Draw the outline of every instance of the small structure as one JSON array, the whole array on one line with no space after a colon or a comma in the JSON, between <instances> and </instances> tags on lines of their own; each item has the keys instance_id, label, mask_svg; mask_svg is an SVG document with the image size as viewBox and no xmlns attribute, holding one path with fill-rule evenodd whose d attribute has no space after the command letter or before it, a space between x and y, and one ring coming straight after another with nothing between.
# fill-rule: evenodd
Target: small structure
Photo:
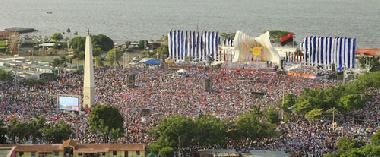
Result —
<instances>
[{"instance_id":1,"label":"small structure","mask_svg":"<svg viewBox=\"0 0 380 157\"><path fill-rule=\"evenodd\" d=\"M253 155L250 157L287 157L290 155L284 151L278 151L262 150L253 150L249 152Z\"/></svg>"},{"instance_id":2,"label":"small structure","mask_svg":"<svg viewBox=\"0 0 380 157\"><path fill-rule=\"evenodd\" d=\"M38 66L40 67L36 67L36 71L42 73L53 73L53 68L52 68L48 66Z\"/></svg>"},{"instance_id":3,"label":"small structure","mask_svg":"<svg viewBox=\"0 0 380 157\"><path fill-rule=\"evenodd\" d=\"M239 157L240 155L236 150L232 149L209 149L207 150L200 150L198 151L199 155L199 157Z\"/></svg>"},{"instance_id":4,"label":"small structure","mask_svg":"<svg viewBox=\"0 0 380 157\"><path fill-rule=\"evenodd\" d=\"M38 47L48 47L49 48L54 47L55 43L43 43L38 45L40 46Z\"/></svg>"},{"instance_id":5,"label":"small structure","mask_svg":"<svg viewBox=\"0 0 380 157\"><path fill-rule=\"evenodd\" d=\"M9 157L15 156L20 157L38 157L43 156L48 157L52 156L57 157L64 157L68 156L73 157L82 157L91 156L98 157L102 156L132 157L145 157L145 144L78 144L72 140L67 140L60 144L15 144L17 145L0 144L0 153L13 154L9 156ZM8 156L0 156L3 157L8 157Z\"/></svg>"},{"instance_id":6,"label":"small structure","mask_svg":"<svg viewBox=\"0 0 380 157\"><path fill-rule=\"evenodd\" d=\"M359 48L355 53L358 55L367 56L380 56L380 48Z\"/></svg>"},{"instance_id":7,"label":"small structure","mask_svg":"<svg viewBox=\"0 0 380 157\"><path fill-rule=\"evenodd\" d=\"M154 50L160 47L161 45L161 41L148 41L147 46L149 50Z\"/></svg>"},{"instance_id":8,"label":"small structure","mask_svg":"<svg viewBox=\"0 0 380 157\"><path fill-rule=\"evenodd\" d=\"M24 33L28 33L36 31L34 28L27 28L15 27L11 27L13 28L8 28L4 29L5 31L10 32L16 32L21 34Z\"/></svg>"}]
</instances>

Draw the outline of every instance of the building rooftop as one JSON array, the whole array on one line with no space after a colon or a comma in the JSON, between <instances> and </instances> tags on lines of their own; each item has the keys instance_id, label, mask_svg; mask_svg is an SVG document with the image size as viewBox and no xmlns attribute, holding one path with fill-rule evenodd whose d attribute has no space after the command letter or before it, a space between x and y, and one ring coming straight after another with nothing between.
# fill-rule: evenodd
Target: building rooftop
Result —
<instances>
[{"instance_id":1,"label":"building rooftop","mask_svg":"<svg viewBox=\"0 0 380 157\"><path fill-rule=\"evenodd\" d=\"M14 147L16 152L46 152L63 151L65 147L72 147L74 152L89 153L105 152L112 151L144 151L145 149L145 145L143 144L77 144L75 141L71 140L67 140L60 144L14 144L16 145L8 144L0 144L0 150L4 148L9 148Z\"/></svg>"},{"instance_id":2,"label":"building rooftop","mask_svg":"<svg viewBox=\"0 0 380 157\"><path fill-rule=\"evenodd\" d=\"M359 48L356 52L356 54L360 55L373 56L380 56L380 48Z\"/></svg>"}]
</instances>

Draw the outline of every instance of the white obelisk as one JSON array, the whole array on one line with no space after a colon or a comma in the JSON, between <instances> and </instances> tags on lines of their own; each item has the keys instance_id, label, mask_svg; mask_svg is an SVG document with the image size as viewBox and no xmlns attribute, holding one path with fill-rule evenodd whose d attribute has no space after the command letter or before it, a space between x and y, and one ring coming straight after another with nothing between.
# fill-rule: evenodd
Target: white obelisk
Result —
<instances>
[{"instance_id":1,"label":"white obelisk","mask_svg":"<svg viewBox=\"0 0 380 157\"><path fill-rule=\"evenodd\" d=\"M91 108L95 103L95 91L94 72L93 60L92 51L92 46L90 34L88 32L85 43L85 54L84 71L84 75L83 94L83 108Z\"/></svg>"}]
</instances>

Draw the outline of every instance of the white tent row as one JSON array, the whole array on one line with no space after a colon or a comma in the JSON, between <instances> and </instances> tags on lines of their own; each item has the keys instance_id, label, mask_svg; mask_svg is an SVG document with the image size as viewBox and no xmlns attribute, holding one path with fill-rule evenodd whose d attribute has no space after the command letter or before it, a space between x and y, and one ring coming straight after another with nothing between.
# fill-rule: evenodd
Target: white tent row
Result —
<instances>
[{"instance_id":1,"label":"white tent row","mask_svg":"<svg viewBox=\"0 0 380 157\"><path fill-rule=\"evenodd\" d=\"M184 61L187 57L193 60L195 59L201 61L207 61L209 57L218 58L218 47L219 37L218 32L210 31L199 32L197 31L183 31L178 30L174 31L169 31L168 36L169 58L178 61Z\"/></svg>"},{"instance_id":2,"label":"white tent row","mask_svg":"<svg viewBox=\"0 0 380 157\"><path fill-rule=\"evenodd\" d=\"M356 42L356 38L340 37L324 37L310 36L305 38L301 44L301 50L304 54L304 60L305 64L315 66L322 66L326 68L331 68L334 64L337 71L343 71L343 69L351 69L355 68L355 52L357 48Z\"/></svg>"},{"instance_id":3,"label":"white tent row","mask_svg":"<svg viewBox=\"0 0 380 157\"><path fill-rule=\"evenodd\" d=\"M259 61L269 61L276 65L280 65L281 61L280 57L276 49L275 50L270 41L270 36L269 31L257 37L253 37L246 34L238 30L235 35L233 40L229 39L226 39L219 44L219 40L218 32L212 32L204 31L206 32L188 31L170 31L168 35L169 59L179 62L186 60L184 59L189 58L192 60L204 61L208 61L210 57L215 61L242 62L248 62L252 61L253 57L252 50L255 45L260 45L260 50L262 50L259 55L262 59Z\"/></svg>"}]
</instances>

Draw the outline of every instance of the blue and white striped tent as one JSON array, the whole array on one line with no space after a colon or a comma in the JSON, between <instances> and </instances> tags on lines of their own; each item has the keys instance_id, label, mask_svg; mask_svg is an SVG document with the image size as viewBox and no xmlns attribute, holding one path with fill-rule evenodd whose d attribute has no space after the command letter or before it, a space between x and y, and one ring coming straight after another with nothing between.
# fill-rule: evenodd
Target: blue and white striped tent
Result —
<instances>
[{"instance_id":1,"label":"blue and white striped tent","mask_svg":"<svg viewBox=\"0 0 380 157\"><path fill-rule=\"evenodd\" d=\"M221 46L228 47L233 47L233 39L229 38L226 38L226 40L225 38L221 44Z\"/></svg>"},{"instance_id":2,"label":"blue and white striped tent","mask_svg":"<svg viewBox=\"0 0 380 157\"><path fill-rule=\"evenodd\" d=\"M304 63L308 65L317 66L322 66L326 68L330 68L333 64L339 73L345 69L351 69L355 68L355 52L357 48L356 40L355 38L341 37L324 37L310 36L305 38L301 44L301 50L304 54Z\"/></svg>"},{"instance_id":3,"label":"blue and white striped tent","mask_svg":"<svg viewBox=\"0 0 380 157\"><path fill-rule=\"evenodd\" d=\"M206 31L202 32L194 31L187 31L176 30L168 32L168 36L169 58L178 61L183 61L186 57L190 57L192 60L196 59L200 61L206 61L209 56L213 58L218 58L219 53L218 48L219 39L218 32L210 31L212 32Z\"/></svg>"}]
</instances>

